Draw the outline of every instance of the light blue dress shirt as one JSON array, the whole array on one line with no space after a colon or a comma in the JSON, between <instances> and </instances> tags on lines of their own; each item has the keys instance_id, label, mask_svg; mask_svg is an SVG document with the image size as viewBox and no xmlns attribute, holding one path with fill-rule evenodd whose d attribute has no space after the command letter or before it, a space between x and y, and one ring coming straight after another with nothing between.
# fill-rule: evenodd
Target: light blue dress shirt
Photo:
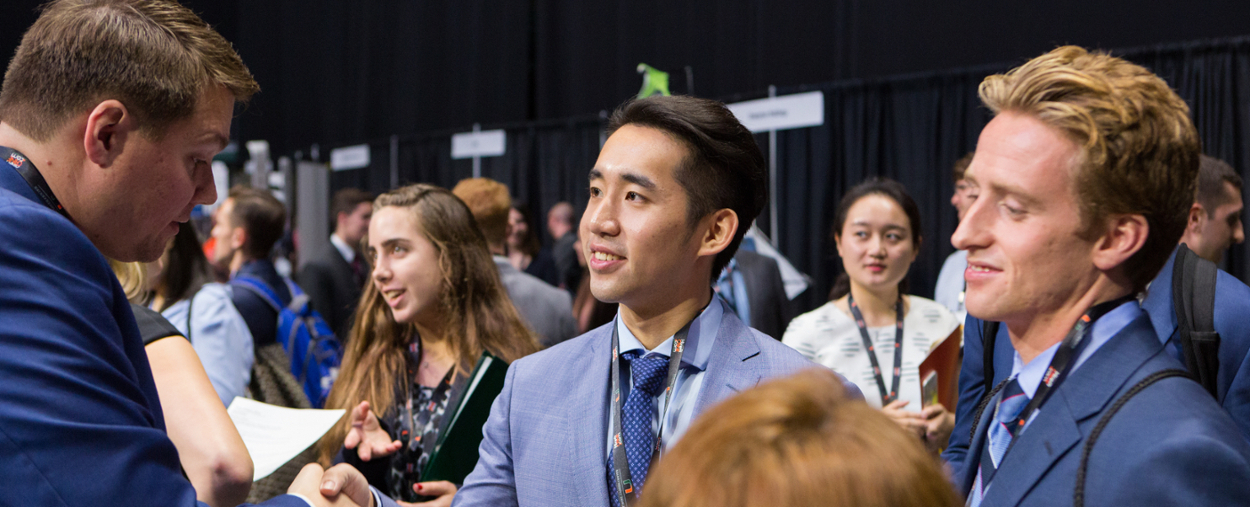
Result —
<instances>
[{"instance_id":1,"label":"light blue dress shirt","mask_svg":"<svg viewBox=\"0 0 1250 507\"><path fill-rule=\"evenodd\" d=\"M678 375L667 413L653 420L653 434L659 432L661 418L664 422L663 447L666 451L682 436L692 421L698 398L706 372L706 368L715 344L722 317L729 310L726 303L717 297L713 297L708 305L692 322L682 354L682 368ZM633 349L643 354L655 353L669 358L673 342L672 335L649 352L622 321L618 311L614 324L617 328L621 355ZM630 368L622 360L620 376L621 400L626 400L632 385ZM658 414L664 409L664 390L653 399L654 412ZM612 434L605 441L609 456L612 448Z\"/></svg>"},{"instance_id":2,"label":"light blue dress shirt","mask_svg":"<svg viewBox=\"0 0 1250 507\"><path fill-rule=\"evenodd\" d=\"M245 322L231 301L230 286L211 282L205 285L189 300L181 300L160 313L180 331L189 338L215 390L223 403L227 407L236 396L245 396L254 360L253 338ZM190 305L193 314L189 320L187 312Z\"/></svg>"},{"instance_id":3,"label":"light blue dress shirt","mask_svg":"<svg viewBox=\"0 0 1250 507\"><path fill-rule=\"evenodd\" d=\"M936 282L935 291L933 299L956 315L960 323L964 323L967 313L963 297L965 290L965 280L964 276L967 265L967 250L957 250L946 259L941 268Z\"/></svg>"},{"instance_id":4,"label":"light blue dress shirt","mask_svg":"<svg viewBox=\"0 0 1250 507\"><path fill-rule=\"evenodd\" d=\"M1096 320L1086 339L1090 340L1072 365L1068 375L1072 374L1100 348L1125 327L1143 311L1135 299L1120 305ZM1061 343L1057 343L1041 353L1028 363L1024 364L1018 352L1014 352L1012 374L1018 375L1017 379L1024 393L1032 399L1040 385L1042 379ZM1025 426L1025 430L1044 408L1040 406L1029 418Z\"/></svg>"}]
</instances>

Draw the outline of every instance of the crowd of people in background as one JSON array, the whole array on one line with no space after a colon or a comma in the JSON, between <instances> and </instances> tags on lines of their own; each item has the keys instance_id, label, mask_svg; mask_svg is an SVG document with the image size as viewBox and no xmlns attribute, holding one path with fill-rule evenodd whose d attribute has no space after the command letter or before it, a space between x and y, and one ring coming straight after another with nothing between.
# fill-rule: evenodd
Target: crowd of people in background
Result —
<instances>
[{"instance_id":1,"label":"crowd of people in background","mask_svg":"<svg viewBox=\"0 0 1250 507\"><path fill-rule=\"evenodd\" d=\"M556 506L849 505L1250 505L1250 287L1217 268L1229 246L1242 242L1242 180L1229 164L1204 155L1185 103L1149 70L1109 55L1063 46L984 82L979 97L994 115L971 152L952 169L959 224L932 299L908 291L911 268L921 249L946 240L924 235L920 209L901 182L875 176L850 188L833 212L829 241L842 268L826 303L803 313L785 291L779 262L746 233L767 203L767 168L753 135L721 102L678 95L629 100L612 113L598 160L588 172L587 206L555 203L541 228L534 211L489 177L464 179L449 190L421 182L375 194L348 187L331 196L328 246L303 252L292 277L275 267L275 246L291 232L287 206L267 189L235 185L218 205L208 161L225 146L234 107L259 88L229 43L193 13L171 1L57 1L48 5L19 48L0 89L0 295L0 460L0 504L29 505L359 505ZM346 414L319 442L265 480L253 483L253 463L225 408L240 397L292 408L342 409ZM508 365L472 447L453 457L473 470L454 480L425 473L494 359ZM960 351L957 388L945 405L920 366L943 345ZM198 232L188 221L192 208L212 205L212 227Z\"/></svg>"}]
</instances>

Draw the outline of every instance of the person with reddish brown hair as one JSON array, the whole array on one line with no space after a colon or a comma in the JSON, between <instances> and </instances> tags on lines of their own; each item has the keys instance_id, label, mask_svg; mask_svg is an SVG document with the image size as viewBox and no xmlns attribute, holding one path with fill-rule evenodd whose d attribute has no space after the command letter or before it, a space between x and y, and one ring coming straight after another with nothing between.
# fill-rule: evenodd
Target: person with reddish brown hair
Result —
<instances>
[{"instance_id":1,"label":"person with reddish brown hair","mask_svg":"<svg viewBox=\"0 0 1250 507\"><path fill-rule=\"evenodd\" d=\"M652 481L642 499L641 507L802 507L819 505L833 507L954 507L960 503L939 465L915 439L878 410L846 396L837 375L828 370L813 368L745 391L720 403L699 417L690 428L689 435L678 443L655 468Z\"/></svg>"},{"instance_id":2,"label":"person with reddish brown hair","mask_svg":"<svg viewBox=\"0 0 1250 507\"><path fill-rule=\"evenodd\" d=\"M478 227L482 231L502 282L512 303L530 328L537 334L543 347L551 347L578 334L569 292L559 289L530 274L521 271L509 263L507 246L512 227L510 215L513 210L508 188L500 182L487 178L468 178L460 181L452 190L470 209Z\"/></svg>"}]
</instances>

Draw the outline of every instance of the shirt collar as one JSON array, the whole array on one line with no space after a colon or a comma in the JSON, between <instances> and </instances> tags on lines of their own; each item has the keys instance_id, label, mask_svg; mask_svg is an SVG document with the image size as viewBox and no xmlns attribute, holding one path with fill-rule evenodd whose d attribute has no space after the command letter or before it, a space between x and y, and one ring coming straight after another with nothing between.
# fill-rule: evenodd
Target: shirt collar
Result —
<instances>
[{"instance_id":1,"label":"shirt collar","mask_svg":"<svg viewBox=\"0 0 1250 507\"><path fill-rule=\"evenodd\" d=\"M331 234L330 239L331 244L335 247L344 259L350 264L354 261L356 254L355 249L350 246L336 234Z\"/></svg>"},{"instance_id":2,"label":"shirt collar","mask_svg":"<svg viewBox=\"0 0 1250 507\"><path fill-rule=\"evenodd\" d=\"M682 354L682 364L702 371L706 369L719 329L722 318L727 310L724 303L720 298L712 297L710 303L692 322ZM619 311L615 320L621 353L638 350L641 354L647 354L647 350L622 321ZM672 347L673 337L671 336L650 352L669 357Z\"/></svg>"},{"instance_id":3,"label":"shirt collar","mask_svg":"<svg viewBox=\"0 0 1250 507\"><path fill-rule=\"evenodd\" d=\"M1086 339L1090 342L1084 347L1074 363L1071 371L1075 371L1096 351L1143 312L1135 299L1118 306L1095 321ZM1017 379L1023 391L1032 399L1061 342L1049 347L1027 364L1023 363L1018 351L1013 354L1013 373L1018 375Z\"/></svg>"},{"instance_id":4,"label":"shirt collar","mask_svg":"<svg viewBox=\"0 0 1250 507\"><path fill-rule=\"evenodd\" d=\"M737 272L739 268L735 258L731 258L729 262L720 274L717 281L718 283L725 280L729 276L733 273Z\"/></svg>"},{"instance_id":5,"label":"shirt collar","mask_svg":"<svg viewBox=\"0 0 1250 507\"><path fill-rule=\"evenodd\" d=\"M1142 301L1142 308L1147 311L1154 329L1160 341L1166 343L1173 334L1177 326L1172 297L1172 279L1177 250L1175 248L1164 266L1156 277L1147 287L1146 297Z\"/></svg>"}]
</instances>

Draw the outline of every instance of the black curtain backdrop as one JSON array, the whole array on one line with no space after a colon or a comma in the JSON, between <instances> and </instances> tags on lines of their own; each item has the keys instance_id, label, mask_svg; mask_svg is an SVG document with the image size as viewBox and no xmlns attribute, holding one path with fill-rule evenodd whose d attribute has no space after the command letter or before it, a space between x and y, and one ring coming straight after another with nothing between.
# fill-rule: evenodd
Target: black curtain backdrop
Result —
<instances>
[{"instance_id":1,"label":"black curtain backdrop","mask_svg":"<svg viewBox=\"0 0 1250 507\"><path fill-rule=\"evenodd\" d=\"M1010 69L1011 63L868 81L845 81L779 88L778 95L818 90L825 94L825 124L819 127L782 131L777 133L779 248L799 270L811 275L814 285L796 300L804 312L823 303L841 267L829 235L833 213L844 191L868 177L883 175L903 182L922 210L923 246L909 278L912 293L930 298L941 263L953 250L949 242L958 220L949 200L953 187L949 169L955 160L975 148L977 137L990 116L977 97L976 88L985 76ZM1169 82L1189 104L1207 153L1232 163L1246 178L1250 155L1250 37L1152 47L1112 52L1149 68ZM548 207L565 199L581 210L585 204L586 173L594 164L602 140L603 118L594 116L564 120L481 126L485 129L504 128L508 134L506 155L482 159L482 175L508 184L516 198L529 203L541 222ZM451 130L399 139L400 183L427 182L449 187L472 174L472 160L451 160ZM353 185L380 193L390 186L389 139L372 141L373 163L369 168L334 173L333 190ZM1236 245L1226 259L1226 270L1246 280L1250 250ZM756 94L721 97L729 102L760 97ZM756 136L764 153L769 150L767 134ZM757 222L768 234L768 211Z\"/></svg>"},{"instance_id":2,"label":"black curtain backdrop","mask_svg":"<svg viewBox=\"0 0 1250 507\"><path fill-rule=\"evenodd\" d=\"M380 192L390 187L390 135L400 134L400 182L425 181L448 186L471 174L471 161L450 159L450 129L466 130L477 120L486 129L507 128L508 152L503 157L482 159L483 175L504 181L541 216L557 200L585 203L585 175L597 156L602 122L594 113L613 107L638 90L637 62L647 62L670 72L673 92L688 92L683 67L693 67L695 95L733 101L760 97L768 84L780 84L779 94L819 89L826 94L826 125L778 133L780 249L815 281L799 303L804 310L822 302L839 267L828 237L829 216L844 190L868 176L883 175L902 180L922 208L925 242L910 279L914 293L928 296L957 221L949 203L951 162L975 146L977 133L988 119L974 92L984 75L1005 70L1062 42L1095 47L1139 47L1117 53L1156 71L1188 101L1208 154L1227 160L1245 176L1250 168L1250 43L1245 37L1153 46L1142 45L1244 34L1250 3L1239 0L1126 2L1115 0L1062 0L1033 4L980 0L952 3L907 0L807 2L799 0L582 1L558 0L433 2L313 0L183 0L234 43L264 89L233 123L236 140L269 139L276 154L308 153L317 142L324 161L329 148L371 140L373 164L369 168L333 174L332 187L358 186ZM0 31L0 51L9 56L43 0L0 1L0 13L10 30ZM1236 246L1225 261L1228 271L1245 280L1250 274L1250 249ZM889 78L876 77L945 68L957 69ZM759 136L762 150L768 150L767 136Z\"/></svg>"}]
</instances>

